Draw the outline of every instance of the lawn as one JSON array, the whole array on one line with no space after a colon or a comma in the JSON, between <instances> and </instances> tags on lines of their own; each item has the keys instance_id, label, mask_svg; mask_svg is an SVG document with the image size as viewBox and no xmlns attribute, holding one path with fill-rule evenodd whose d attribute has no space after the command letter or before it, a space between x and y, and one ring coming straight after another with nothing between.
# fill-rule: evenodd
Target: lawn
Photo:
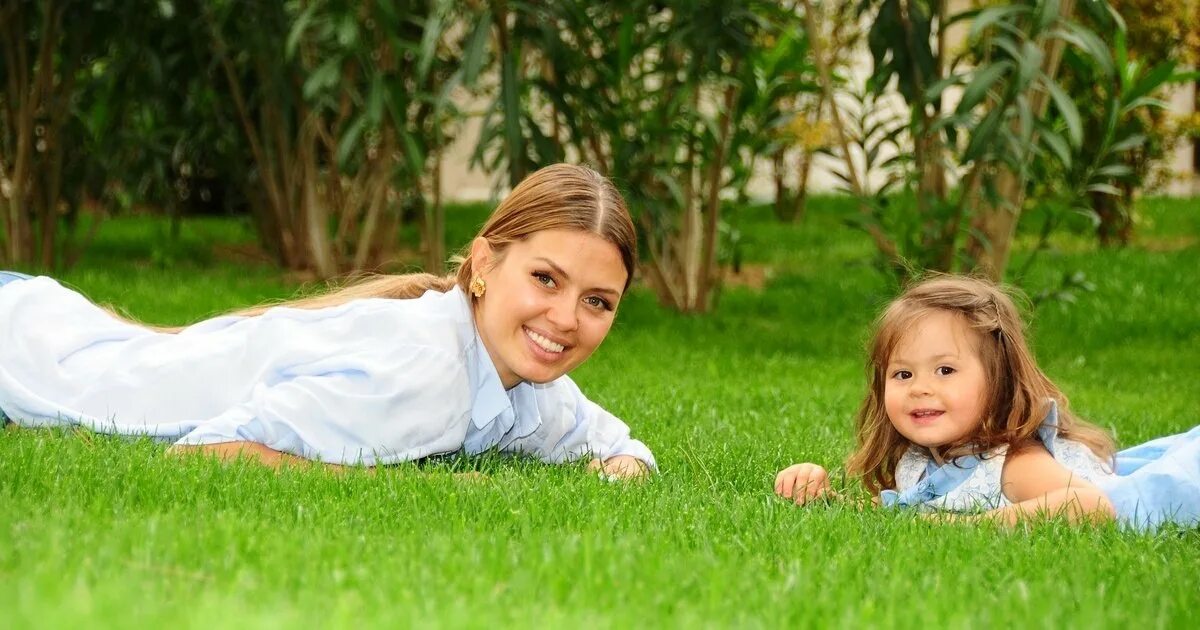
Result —
<instances>
[{"instance_id":1,"label":"lawn","mask_svg":"<svg viewBox=\"0 0 1200 630\"><path fill-rule=\"evenodd\" d=\"M1010 624L1045 627L1194 627L1200 605L1200 530L1137 534L1109 526L1070 528L1054 522L1007 532L987 526L931 523L905 514L834 504L797 508L770 496L775 471L805 459L837 469L852 445L852 417L863 391L863 347L871 317L896 289L877 269L869 239L844 225L842 199L814 199L804 224L780 226L765 208L738 209L745 265L767 281L764 288L727 286L715 315L694 318L665 311L640 287L623 302L617 324L598 354L573 375L590 397L626 420L657 455L662 474L644 483L607 484L575 466L555 467L494 456L339 475L320 470L271 471L254 464L167 457L162 444L73 433L11 430L0 432L0 627L135 626L521 626L968 627ZM1031 295L1057 287L1064 274L1081 272L1095 288L1031 307L1032 343L1041 363L1083 416L1114 430L1122 446L1192 427L1200 417L1200 220L1196 201L1147 199L1134 246L1100 251L1086 234L1060 234L1029 264L1023 285ZM80 265L62 279L94 298L150 322L180 324L232 307L288 295L296 286L268 266L237 253L253 240L247 225L231 220L189 220L178 245L155 245L164 229L151 220L131 219L108 223ZM453 242L466 242L486 208L452 208L449 230ZM1014 264L1023 267L1035 237L1022 236ZM450 473L478 469L487 477L473 482Z\"/></svg>"}]
</instances>

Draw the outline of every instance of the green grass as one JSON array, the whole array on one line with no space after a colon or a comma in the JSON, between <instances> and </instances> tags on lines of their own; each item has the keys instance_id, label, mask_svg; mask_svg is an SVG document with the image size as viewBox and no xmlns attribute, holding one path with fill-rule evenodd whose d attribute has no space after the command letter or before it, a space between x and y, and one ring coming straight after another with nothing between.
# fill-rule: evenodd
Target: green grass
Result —
<instances>
[{"instance_id":1,"label":"green grass","mask_svg":"<svg viewBox=\"0 0 1200 630\"><path fill-rule=\"evenodd\" d=\"M873 247L862 234L842 227L838 200L814 200L804 225L779 226L764 207L738 210L748 264L771 268L767 289L726 288L716 315L695 318L665 311L641 288L627 298L610 339L574 376L590 397L624 418L656 452L663 473L643 484L606 484L578 469L494 457L339 476L319 470L272 472L257 465L168 458L159 444L66 432L6 431L0 434L0 627L173 625L177 627L322 625L545 626L883 626L1189 627L1200 601L1200 531L1168 531L1150 537L1101 526L1070 528L1054 522L1015 531L924 522L906 514L830 505L797 508L771 498L771 481L778 468L805 459L837 468L852 444L851 418L862 393L862 349L870 320L894 289L872 266ZM1115 430L1122 445L1189 428L1200 420L1200 216L1193 201L1146 200L1137 245L1123 250L1099 251L1086 234L1062 234L1033 262L1024 285L1031 294L1057 285L1064 272L1082 271L1097 287L1072 303L1044 302L1032 314L1032 342L1045 370L1064 388L1081 414ZM154 323L183 323L230 307L288 295L296 286L262 264L236 263L212 243L253 242L249 227L226 221L190 221L169 257L144 238L162 229L142 219L108 224L80 267L63 278L89 295ZM449 219L452 238L464 242L487 209L456 208ZM488 479L471 483L448 474L457 469L483 469ZM1027 255L1032 236L1023 238L1017 264Z\"/></svg>"}]
</instances>

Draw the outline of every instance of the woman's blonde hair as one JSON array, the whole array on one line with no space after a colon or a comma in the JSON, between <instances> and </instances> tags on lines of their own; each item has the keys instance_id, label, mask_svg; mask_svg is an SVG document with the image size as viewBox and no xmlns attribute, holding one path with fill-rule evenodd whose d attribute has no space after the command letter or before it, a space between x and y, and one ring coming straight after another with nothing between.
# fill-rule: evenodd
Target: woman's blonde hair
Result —
<instances>
[{"instance_id":1,"label":"woman's blonde hair","mask_svg":"<svg viewBox=\"0 0 1200 630\"><path fill-rule=\"evenodd\" d=\"M915 283L889 304L876 321L867 364L868 390L856 417L857 450L848 458L847 472L861 477L872 494L895 486L895 467L910 444L892 425L886 413L884 397L888 363L896 347L923 317L935 312L950 312L975 334L988 389L981 426L976 433L946 447L951 457L972 453L982 453L1003 445L1015 450L1032 445L1050 399L1058 403L1059 436L1084 443L1101 459L1111 459L1114 449L1112 438L1103 430L1071 414L1066 396L1039 368L1026 342L1023 323L1016 305L1006 292L990 281L964 276L939 275Z\"/></svg>"},{"instance_id":2,"label":"woman's blonde hair","mask_svg":"<svg viewBox=\"0 0 1200 630\"><path fill-rule=\"evenodd\" d=\"M477 235L487 240L492 250L491 264L500 263L508 246L545 230L573 230L594 234L615 245L620 253L627 275L624 290L629 287L637 262L637 244L635 228L623 198L610 180L588 167L568 164L555 164L536 171L519 183L494 211ZM469 245L456 259L457 269L449 275L441 276L425 273L369 276L352 281L349 285L325 293L238 311L238 315L256 315L276 306L311 309L335 306L360 298L386 298L405 299L419 297L429 290L445 292L457 285L466 290L475 273Z\"/></svg>"}]
</instances>

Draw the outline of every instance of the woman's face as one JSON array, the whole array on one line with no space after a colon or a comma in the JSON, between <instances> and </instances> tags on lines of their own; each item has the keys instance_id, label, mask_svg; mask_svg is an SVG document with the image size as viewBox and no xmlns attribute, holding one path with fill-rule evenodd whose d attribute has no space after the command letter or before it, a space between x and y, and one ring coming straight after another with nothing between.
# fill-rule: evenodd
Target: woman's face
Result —
<instances>
[{"instance_id":1,"label":"woman's face","mask_svg":"<svg viewBox=\"0 0 1200 630\"><path fill-rule=\"evenodd\" d=\"M522 381L541 383L552 381L569 372L588 358L604 339L612 324L628 276L616 245L590 233L570 230L546 230L514 243L498 256L483 238L477 238L473 244L471 257L486 284L485 294L476 300L475 317L479 333L505 387L510 388Z\"/></svg>"}]
</instances>

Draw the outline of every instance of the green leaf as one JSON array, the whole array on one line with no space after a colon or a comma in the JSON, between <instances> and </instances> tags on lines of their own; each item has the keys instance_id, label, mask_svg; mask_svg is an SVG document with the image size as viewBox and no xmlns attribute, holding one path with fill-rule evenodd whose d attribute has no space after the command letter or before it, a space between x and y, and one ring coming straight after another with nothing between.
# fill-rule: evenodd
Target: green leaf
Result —
<instances>
[{"instance_id":1,"label":"green leaf","mask_svg":"<svg viewBox=\"0 0 1200 630\"><path fill-rule=\"evenodd\" d=\"M1107 178L1118 179L1127 177L1134 172L1128 165L1117 163L1119 164L1110 164L1100 168L1095 171L1096 176Z\"/></svg>"},{"instance_id":2,"label":"green leaf","mask_svg":"<svg viewBox=\"0 0 1200 630\"><path fill-rule=\"evenodd\" d=\"M365 112L364 118L368 119L373 125L379 124L382 119L387 90L381 75L376 73L372 78L368 93L366 102L367 106ZM402 124L402 121L396 121L396 124Z\"/></svg>"},{"instance_id":3,"label":"green leaf","mask_svg":"<svg viewBox=\"0 0 1200 630\"><path fill-rule=\"evenodd\" d=\"M1104 183L1095 183L1089 185L1086 190L1090 192L1096 192L1116 196L1121 196L1121 190L1110 184Z\"/></svg>"},{"instance_id":4,"label":"green leaf","mask_svg":"<svg viewBox=\"0 0 1200 630\"><path fill-rule=\"evenodd\" d=\"M318 6L317 4L311 4L298 16L288 34L285 45L285 55L289 58L293 58L300 39L304 34L308 27Z\"/></svg>"},{"instance_id":5,"label":"green leaf","mask_svg":"<svg viewBox=\"0 0 1200 630\"><path fill-rule=\"evenodd\" d=\"M1037 18L1033 35L1039 34L1043 32L1059 18L1060 5L1061 0L1046 0L1039 4L1035 10L1037 13Z\"/></svg>"},{"instance_id":6,"label":"green leaf","mask_svg":"<svg viewBox=\"0 0 1200 630\"><path fill-rule=\"evenodd\" d=\"M412 134L403 129L398 130L401 137L405 155L408 161L411 171L414 176L418 176L424 172L425 156L419 144Z\"/></svg>"},{"instance_id":7,"label":"green leaf","mask_svg":"<svg viewBox=\"0 0 1200 630\"><path fill-rule=\"evenodd\" d=\"M358 115L347 129L345 133L339 140L335 155L335 159L339 166L343 166L347 163L352 154L359 148L359 140L367 123L367 116L363 115Z\"/></svg>"},{"instance_id":8,"label":"green leaf","mask_svg":"<svg viewBox=\"0 0 1200 630\"><path fill-rule=\"evenodd\" d=\"M1128 92L1122 95L1122 101L1130 102L1153 93L1165 85L1169 84L1174 76L1174 70L1177 63L1173 60L1169 60L1157 65L1139 79Z\"/></svg>"},{"instance_id":9,"label":"green leaf","mask_svg":"<svg viewBox=\"0 0 1200 630\"><path fill-rule=\"evenodd\" d=\"M1064 168L1070 170L1072 163L1072 152L1067 142L1060 134L1053 130L1043 129L1039 136L1041 140L1057 158Z\"/></svg>"},{"instance_id":10,"label":"green leaf","mask_svg":"<svg viewBox=\"0 0 1200 630\"><path fill-rule=\"evenodd\" d=\"M1115 69L1113 60L1108 47L1094 32L1076 23L1073 22L1066 24L1065 28L1054 31L1054 36L1076 46L1083 53L1092 59L1099 67L1104 76L1110 77L1114 76Z\"/></svg>"},{"instance_id":11,"label":"green leaf","mask_svg":"<svg viewBox=\"0 0 1200 630\"><path fill-rule=\"evenodd\" d=\"M1125 114L1140 108L1157 109L1165 110L1170 108L1170 104L1161 99L1148 97L1141 97L1127 104L1121 108L1121 113Z\"/></svg>"},{"instance_id":12,"label":"green leaf","mask_svg":"<svg viewBox=\"0 0 1200 630\"><path fill-rule=\"evenodd\" d=\"M336 85L341 73L341 56L333 56L316 68L304 83L302 92L306 99L311 99L328 88Z\"/></svg>"},{"instance_id":13,"label":"green leaf","mask_svg":"<svg viewBox=\"0 0 1200 630\"><path fill-rule=\"evenodd\" d=\"M962 98L956 110L957 114L965 114L983 101L992 85L1003 76L1005 72L1011 69L1013 64L1007 60L1002 60L991 64L977 70L971 81L963 91Z\"/></svg>"},{"instance_id":14,"label":"green leaf","mask_svg":"<svg viewBox=\"0 0 1200 630\"><path fill-rule=\"evenodd\" d=\"M1044 84L1061 115L1067 127L1068 137L1073 147L1081 147L1083 132L1081 116L1074 102L1058 83L1052 80L1046 80Z\"/></svg>"},{"instance_id":15,"label":"green leaf","mask_svg":"<svg viewBox=\"0 0 1200 630\"><path fill-rule=\"evenodd\" d=\"M997 109L991 111L972 131L967 147L964 151L962 161L964 163L971 162L985 154L994 144L999 126L1002 119L1002 110Z\"/></svg>"},{"instance_id":16,"label":"green leaf","mask_svg":"<svg viewBox=\"0 0 1200 630\"><path fill-rule=\"evenodd\" d=\"M468 85L473 85L483 67L486 57L487 46L492 26L492 14L489 8L479 16L472 34L464 51L461 66L463 70L463 82Z\"/></svg>"},{"instance_id":17,"label":"green leaf","mask_svg":"<svg viewBox=\"0 0 1200 630\"><path fill-rule=\"evenodd\" d=\"M440 5L435 5L429 18L426 20L419 49L417 67L418 80L423 83L427 77L436 56L438 42L441 38L443 17Z\"/></svg>"},{"instance_id":18,"label":"green leaf","mask_svg":"<svg viewBox=\"0 0 1200 630\"><path fill-rule=\"evenodd\" d=\"M938 99L946 89L952 86L961 84L967 75L953 74L939 80L927 88L925 94L925 98L926 102L932 102Z\"/></svg>"},{"instance_id":19,"label":"green leaf","mask_svg":"<svg viewBox=\"0 0 1200 630\"><path fill-rule=\"evenodd\" d=\"M348 15L343 19L339 25L337 33L337 40L340 47L344 49L350 49L354 47L358 39L358 26L356 18L352 15Z\"/></svg>"},{"instance_id":20,"label":"green leaf","mask_svg":"<svg viewBox=\"0 0 1200 630\"><path fill-rule=\"evenodd\" d=\"M628 68L632 60L633 38L635 28L638 21L636 17L632 13L628 13L623 17L618 37L618 45L617 68L622 69ZM624 73L619 71L617 77L618 82Z\"/></svg>"},{"instance_id":21,"label":"green leaf","mask_svg":"<svg viewBox=\"0 0 1200 630\"><path fill-rule=\"evenodd\" d=\"M1147 138L1141 134L1134 134L1113 144L1110 148L1111 153L1119 153L1138 148L1146 142Z\"/></svg>"},{"instance_id":22,"label":"green leaf","mask_svg":"<svg viewBox=\"0 0 1200 630\"><path fill-rule=\"evenodd\" d=\"M989 27L1029 11L1029 7L1018 5L1009 5L1007 6L989 7L979 12L978 16L972 21L968 39L973 42L977 42L982 32Z\"/></svg>"}]
</instances>

